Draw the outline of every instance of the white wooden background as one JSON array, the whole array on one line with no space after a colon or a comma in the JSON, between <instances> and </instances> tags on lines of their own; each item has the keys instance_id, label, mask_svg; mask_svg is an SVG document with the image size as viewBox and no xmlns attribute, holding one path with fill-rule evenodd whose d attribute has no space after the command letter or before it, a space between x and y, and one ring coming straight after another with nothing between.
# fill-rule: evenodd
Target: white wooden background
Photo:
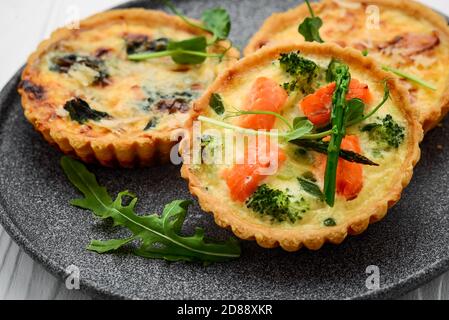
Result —
<instances>
[{"instance_id":1,"label":"white wooden background","mask_svg":"<svg viewBox=\"0 0 449 320\"><path fill-rule=\"evenodd\" d=\"M1 0L0 8L0 88L4 86L9 79L26 60L27 56L31 53L42 39L46 38L53 29L68 23L78 16L84 17L111 7L123 1L120 0ZM64 283L47 272L42 266L35 262L14 243L0 225L0 299L89 299L89 297L79 292L66 290ZM406 295L404 299L442 299L449 300L449 272L419 289ZM448 15L449 15L449 2L445 0L420 0Z\"/></svg>"}]
</instances>

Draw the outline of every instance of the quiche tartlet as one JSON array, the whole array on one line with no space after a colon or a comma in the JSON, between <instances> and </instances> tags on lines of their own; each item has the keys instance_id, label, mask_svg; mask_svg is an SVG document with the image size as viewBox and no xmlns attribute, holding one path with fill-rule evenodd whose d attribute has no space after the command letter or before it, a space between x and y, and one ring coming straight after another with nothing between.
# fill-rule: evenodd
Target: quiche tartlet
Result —
<instances>
[{"instance_id":1,"label":"quiche tartlet","mask_svg":"<svg viewBox=\"0 0 449 320\"><path fill-rule=\"evenodd\" d=\"M261 247L270 248L279 246L288 251L295 251L304 246L313 250L320 249L325 242L339 244L350 234L360 234L372 223L379 221L385 216L388 209L400 199L401 193L411 180L413 168L420 156L419 144L423 135L420 124L414 116L404 88L390 74L379 69L373 59L361 56L357 51L330 44L303 43L269 47L243 59L220 76L194 106L199 122L193 122L191 132L181 148L184 159L181 175L188 180L191 193L197 197L203 210L213 213L217 225L231 229L239 238L256 241ZM331 156L329 136L335 134L334 119L337 107L334 97L341 88L331 76L336 63L350 68L350 85L345 97L348 110L360 110L359 115L345 110L346 131L342 141L336 170L334 199L330 204L322 192L326 179L328 161ZM196 161L195 144L199 145L202 161ZM249 142L256 130L263 130L253 144ZM232 156L230 161L222 158L235 152L241 156ZM234 132L232 140L222 137ZM238 144L238 138L246 138L242 144Z\"/></svg>"},{"instance_id":2,"label":"quiche tartlet","mask_svg":"<svg viewBox=\"0 0 449 320\"><path fill-rule=\"evenodd\" d=\"M437 125L449 110L449 70L447 66L449 62L449 29L444 18L429 8L410 0L324 0L311 5L316 15L322 19L323 25L320 31L321 38L326 42L332 42L344 47L351 47L361 51L374 58L386 68L392 68L397 72L415 76L429 84L431 88L426 87L401 77L401 82L408 90L411 103L425 131L429 130ZM304 41L303 37L298 31L299 24L310 15L306 3L286 12L274 14L266 20L262 27L253 37L245 50L246 55L254 52L262 47L285 41Z\"/></svg>"},{"instance_id":3,"label":"quiche tartlet","mask_svg":"<svg viewBox=\"0 0 449 320\"><path fill-rule=\"evenodd\" d=\"M170 41L180 41L201 36L212 38L210 34L186 23L180 18L158 11L140 9L112 10L81 21L79 29L61 28L53 33L49 39L41 43L36 52L31 55L25 68L19 88L26 117L48 142L59 147L62 152L75 155L85 162L96 161L106 166L116 166L131 167L169 161L171 147L176 144L176 131L183 128L193 115L192 104L216 78L219 73L239 58L239 52L231 47L222 59L208 58L204 63L195 65L178 65L169 57L140 61L131 61L127 55L146 52L159 52L165 49ZM209 54L221 53L231 45L226 41L221 41L207 48Z\"/></svg>"}]
</instances>

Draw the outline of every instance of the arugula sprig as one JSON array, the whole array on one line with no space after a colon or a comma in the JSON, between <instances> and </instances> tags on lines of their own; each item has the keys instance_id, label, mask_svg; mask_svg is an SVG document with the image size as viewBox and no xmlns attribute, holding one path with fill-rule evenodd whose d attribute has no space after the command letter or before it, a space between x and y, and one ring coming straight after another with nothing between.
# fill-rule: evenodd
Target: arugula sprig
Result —
<instances>
[{"instance_id":1,"label":"arugula sprig","mask_svg":"<svg viewBox=\"0 0 449 320\"><path fill-rule=\"evenodd\" d=\"M321 18L316 16L310 3L309 0L305 0L309 10L311 17L307 17L299 26L298 31L304 38L308 42L313 42L324 43L320 35L319 30L323 25L323 22Z\"/></svg>"},{"instance_id":2,"label":"arugula sprig","mask_svg":"<svg viewBox=\"0 0 449 320\"><path fill-rule=\"evenodd\" d=\"M163 259L170 261L181 261L192 262L197 261L206 263L223 262L238 258L241 252L237 239L231 238L223 243L206 240L203 229L197 228L193 236L181 236L181 229L186 217L187 211L191 201L177 200L167 204L161 216L155 214L142 216L135 213L135 209L137 202L136 196L127 191L121 192L114 201L105 188L99 185L94 175L81 163L68 157L62 157L61 165L66 175L73 185L83 194L84 198L72 200L70 204L85 209L90 210L98 217L102 219L111 219L115 226L121 226L127 228L133 235L127 238L104 241L94 240L90 243L87 249L98 253L112 252L135 241L140 241L139 247L134 248L133 253L144 258ZM124 197L131 197L131 202L127 205L123 205Z\"/></svg>"}]
</instances>

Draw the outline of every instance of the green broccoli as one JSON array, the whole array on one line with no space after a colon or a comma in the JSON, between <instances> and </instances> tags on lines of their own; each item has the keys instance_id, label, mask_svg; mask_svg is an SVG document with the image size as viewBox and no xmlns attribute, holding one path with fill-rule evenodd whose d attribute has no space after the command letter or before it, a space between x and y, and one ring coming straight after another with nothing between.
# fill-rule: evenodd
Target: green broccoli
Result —
<instances>
[{"instance_id":1,"label":"green broccoli","mask_svg":"<svg viewBox=\"0 0 449 320\"><path fill-rule=\"evenodd\" d=\"M307 203L306 203L304 198L292 202L292 196L280 190L273 189L265 184L259 187L256 191L246 202L246 207L259 214L265 216L267 215L278 222L289 221L293 223L302 219L301 215L305 213L308 209Z\"/></svg>"},{"instance_id":2,"label":"green broccoli","mask_svg":"<svg viewBox=\"0 0 449 320\"><path fill-rule=\"evenodd\" d=\"M322 76L321 68L314 62L303 57L298 53L291 52L287 54L281 54L279 61L284 70L294 78L291 82L287 82L283 84L284 89L290 92L300 89L304 94L309 94L315 92L315 86L314 82Z\"/></svg>"},{"instance_id":3,"label":"green broccoli","mask_svg":"<svg viewBox=\"0 0 449 320\"><path fill-rule=\"evenodd\" d=\"M394 120L392 116L388 114L384 119L379 119L382 123L372 123L368 124L361 128L361 132L368 132L370 139L376 141L377 145L381 149L387 150L391 148L398 148L403 142L405 138L405 128L401 126Z\"/></svg>"}]
</instances>

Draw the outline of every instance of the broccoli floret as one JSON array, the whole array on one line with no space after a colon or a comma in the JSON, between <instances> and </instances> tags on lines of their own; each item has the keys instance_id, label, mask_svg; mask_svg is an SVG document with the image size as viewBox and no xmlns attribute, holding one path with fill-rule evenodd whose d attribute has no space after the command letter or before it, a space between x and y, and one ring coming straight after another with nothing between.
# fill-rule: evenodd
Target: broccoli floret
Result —
<instances>
[{"instance_id":1,"label":"broccoli floret","mask_svg":"<svg viewBox=\"0 0 449 320\"><path fill-rule=\"evenodd\" d=\"M392 148L398 148L403 142L405 138L405 127L401 126L395 121L391 115L386 115L384 119L378 119L382 122L368 124L361 128L361 132L368 132L370 139L376 141L379 148L386 150Z\"/></svg>"},{"instance_id":2,"label":"broccoli floret","mask_svg":"<svg viewBox=\"0 0 449 320\"><path fill-rule=\"evenodd\" d=\"M308 207L304 199L292 201L292 196L280 190L273 189L265 184L259 187L256 191L246 202L246 207L263 216L269 216L274 220L279 221L277 222L289 221L293 223L303 218L300 216L307 211Z\"/></svg>"},{"instance_id":3,"label":"broccoli floret","mask_svg":"<svg viewBox=\"0 0 449 320\"><path fill-rule=\"evenodd\" d=\"M299 52L297 53L292 52L287 54L282 54L279 60L280 64L288 74L295 78L293 81L284 83L283 86L287 91L291 92L297 89L299 89L305 94L313 93L315 91L315 87L314 83L321 75L321 69L316 63L301 56Z\"/></svg>"}]
</instances>

